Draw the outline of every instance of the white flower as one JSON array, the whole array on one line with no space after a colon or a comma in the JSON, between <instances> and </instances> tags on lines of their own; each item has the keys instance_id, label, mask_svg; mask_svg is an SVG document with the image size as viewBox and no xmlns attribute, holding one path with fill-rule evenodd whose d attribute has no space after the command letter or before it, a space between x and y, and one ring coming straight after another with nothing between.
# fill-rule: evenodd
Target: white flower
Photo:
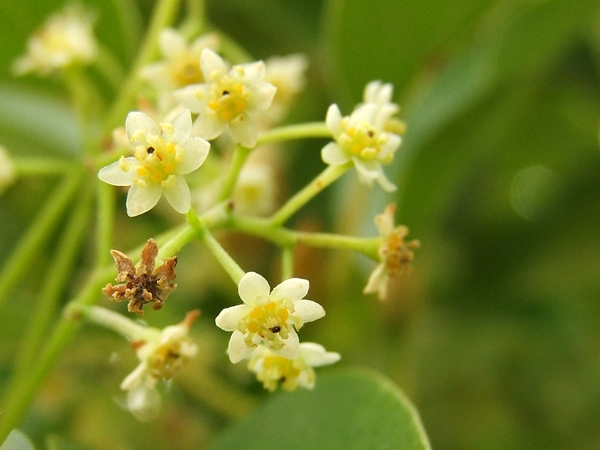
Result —
<instances>
[{"instance_id":1,"label":"white flower","mask_svg":"<svg viewBox=\"0 0 600 450\"><path fill-rule=\"evenodd\" d=\"M128 391L127 396L126 408L133 414L135 418L143 422L149 421L157 418L160 412L161 399L160 395L155 387L149 387L145 385L140 385Z\"/></svg>"},{"instance_id":2,"label":"white flower","mask_svg":"<svg viewBox=\"0 0 600 450\"><path fill-rule=\"evenodd\" d=\"M405 243L405 238L410 233L406 226L402 225L395 227L394 218L395 208L395 204L390 204L385 209L383 214L380 214L375 217L375 223L381 238L381 244L379 250L380 263L373 271L363 291L364 294L377 292L380 300L385 300L387 293L387 288L390 276L395 277L399 275L411 273L412 268L410 264L414 257L414 250L420 246L420 242L416 239Z\"/></svg>"},{"instance_id":3,"label":"white flower","mask_svg":"<svg viewBox=\"0 0 600 450\"><path fill-rule=\"evenodd\" d=\"M376 121L384 124L384 130L390 132L403 136L406 131L406 123L393 116L399 112L399 106L392 102L393 91L393 87L391 83L383 83L379 81L370 81L364 89L363 97L364 103L372 103L377 105Z\"/></svg>"},{"instance_id":4,"label":"white flower","mask_svg":"<svg viewBox=\"0 0 600 450\"><path fill-rule=\"evenodd\" d=\"M139 340L133 340L132 344L141 363L121 382L121 390L133 391L142 386L149 388L154 388L160 380L169 380L177 370L197 353L197 346L188 335L189 329L199 314L198 309L188 313L185 318L180 324L166 327L161 331L156 329L144 329L144 337Z\"/></svg>"},{"instance_id":5,"label":"white flower","mask_svg":"<svg viewBox=\"0 0 600 450\"><path fill-rule=\"evenodd\" d=\"M276 203L277 189L277 185L273 168L271 165L261 162L248 162L241 171L232 195L233 204L236 212L243 214L251 214L257 216L265 216L273 212Z\"/></svg>"},{"instance_id":6,"label":"white flower","mask_svg":"<svg viewBox=\"0 0 600 450\"><path fill-rule=\"evenodd\" d=\"M243 304L224 309L216 318L216 325L224 330L233 332L228 347L228 352L231 362L236 363L247 357L257 346L262 345L279 355L288 358L296 358L299 350L299 341L296 331L300 329L304 323L316 320L326 315L324 309L318 304L312 301L303 299L309 288L309 282L303 279L293 278L283 281L271 291L268 283L260 274L249 272L242 277L238 286L238 291Z\"/></svg>"},{"instance_id":7,"label":"white flower","mask_svg":"<svg viewBox=\"0 0 600 450\"><path fill-rule=\"evenodd\" d=\"M200 56L203 49L208 48L214 50L218 49L219 41L217 35L213 34L202 35L189 44L180 32L172 28L166 28L160 34L159 40L160 48L163 60L147 65L140 70L140 76L157 90L159 95L159 102L163 111L171 107L173 102L172 91L193 84L203 83L204 79L200 66Z\"/></svg>"},{"instance_id":8,"label":"white flower","mask_svg":"<svg viewBox=\"0 0 600 450\"><path fill-rule=\"evenodd\" d=\"M248 369L256 374L258 380L262 382L264 387L271 392L275 391L280 381L283 389L291 391L297 389L298 386L309 389L313 388L315 384L315 372L313 368L332 364L340 360L340 355L335 352L327 352L323 346L310 342L304 342L299 345L298 357L291 359L287 359L262 346L254 350L248 363Z\"/></svg>"},{"instance_id":9,"label":"white flower","mask_svg":"<svg viewBox=\"0 0 600 450\"><path fill-rule=\"evenodd\" d=\"M199 63L206 83L189 86L174 92L175 99L192 111L199 114L195 124L199 135L208 140L213 139L221 135L226 128L234 141L250 148L255 146L258 131L252 117L258 112L265 110L270 106L276 91L276 87L263 81L265 74L265 65L262 61L234 66L230 69L219 55L208 49L203 49Z\"/></svg>"},{"instance_id":10,"label":"white flower","mask_svg":"<svg viewBox=\"0 0 600 450\"><path fill-rule=\"evenodd\" d=\"M343 117L337 105L333 104L329 107L326 118L326 123L335 141L328 144L322 149L321 155L324 162L331 165L340 165L352 161L359 174L361 181L369 185L375 180L387 191L392 191L397 188L386 178L382 168L382 164L387 165L393 160L393 156L401 142L400 136L384 131L387 117L381 114L378 105L374 103L366 103L361 105L349 116Z\"/></svg>"},{"instance_id":11,"label":"white flower","mask_svg":"<svg viewBox=\"0 0 600 450\"><path fill-rule=\"evenodd\" d=\"M9 154L3 146L0 146L0 196L16 179L16 170L12 159Z\"/></svg>"},{"instance_id":12,"label":"white flower","mask_svg":"<svg viewBox=\"0 0 600 450\"><path fill-rule=\"evenodd\" d=\"M36 71L41 75L46 75L56 69L65 67L75 63L88 63L94 60L97 54L97 43L92 31L92 20L90 15L78 8L71 5L49 17L47 21L29 39L27 45L27 54L21 57L14 62L12 69L16 75L21 75Z\"/></svg>"},{"instance_id":13,"label":"white flower","mask_svg":"<svg viewBox=\"0 0 600 450\"><path fill-rule=\"evenodd\" d=\"M261 119L265 120L269 123L277 122L283 119L289 108L292 104L296 96L304 87L306 82L305 77L305 72L308 66L308 60L303 54L293 54L283 57L270 57L265 62L266 68L265 81L275 86L277 90L272 103L270 107L261 115Z\"/></svg>"},{"instance_id":14,"label":"white flower","mask_svg":"<svg viewBox=\"0 0 600 450\"><path fill-rule=\"evenodd\" d=\"M126 131L134 153L134 157L123 157L118 161L100 170L98 176L102 181L117 186L131 186L127 198L127 214L132 217L146 212L155 206L163 193L176 212L185 213L189 210L191 201L189 188L183 176L199 168L207 157L210 144L201 138L191 136L192 127L191 112L186 110L169 123L161 123L159 128L146 114L139 112L130 112L126 121Z\"/></svg>"}]
</instances>

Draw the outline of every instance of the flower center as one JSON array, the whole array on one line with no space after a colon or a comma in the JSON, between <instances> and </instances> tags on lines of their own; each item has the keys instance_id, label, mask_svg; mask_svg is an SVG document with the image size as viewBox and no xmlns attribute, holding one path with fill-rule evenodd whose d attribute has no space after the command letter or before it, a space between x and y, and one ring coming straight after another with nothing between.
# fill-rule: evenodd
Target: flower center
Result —
<instances>
[{"instance_id":1,"label":"flower center","mask_svg":"<svg viewBox=\"0 0 600 450\"><path fill-rule=\"evenodd\" d=\"M345 118L342 124L342 129L345 129L339 138L338 142L344 151L353 156L359 157L364 160L371 160L378 159L382 151L382 147L388 140L386 135L377 131L372 125L365 121L359 123L352 127L347 127L347 118Z\"/></svg>"},{"instance_id":2,"label":"flower center","mask_svg":"<svg viewBox=\"0 0 600 450\"><path fill-rule=\"evenodd\" d=\"M307 365L301 360L292 360L274 354L263 357L262 365L261 369L257 372L257 378L268 390L273 391L276 389L278 383L281 382L284 389L289 390L295 390L298 385L297 380L303 371L307 371L308 378L314 377L314 371L311 367Z\"/></svg>"},{"instance_id":3,"label":"flower center","mask_svg":"<svg viewBox=\"0 0 600 450\"><path fill-rule=\"evenodd\" d=\"M193 84L197 84L203 82L203 77L199 62L199 57L188 52L187 52L176 59L171 68L171 78L174 84L178 87L184 87Z\"/></svg>"},{"instance_id":4,"label":"flower center","mask_svg":"<svg viewBox=\"0 0 600 450\"><path fill-rule=\"evenodd\" d=\"M211 85L211 99L208 105L210 109L215 112L219 119L226 121L230 121L245 111L247 107L249 94L248 90L244 84L238 81L225 74L219 81Z\"/></svg>"},{"instance_id":5,"label":"flower center","mask_svg":"<svg viewBox=\"0 0 600 450\"><path fill-rule=\"evenodd\" d=\"M140 186L145 186L149 183L160 183L164 187L168 187L169 184L174 182L175 178L173 174L177 166L181 159L181 154L179 146L173 143L165 143L161 137L149 134L143 134L143 130L140 130L141 133L135 133L131 140L141 142L134 147L134 157L139 163L134 178L134 183ZM123 157L120 163L121 170L128 171L127 163Z\"/></svg>"},{"instance_id":6,"label":"flower center","mask_svg":"<svg viewBox=\"0 0 600 450\"><path fill-rule=\"evenodd\" d=\"M409 270L410 264L414 258L414 254L413 250L418 247L418 242L416 241L405 243L404 239L407 234L407 229L403 227L397 227L390 235L388 239L387 244L382 250L381 256L384 261L389 274L395 276Z\"/></svg>"},{"instance_id":7,"label":"flower center","mask_svg":"<svg viewBox=\"0 0 600 450\"><path fill-rule=\"evenodd\" d=\"M283 340L288 339L290 327L289 321L294 311L294 306L292 302L288 300L271 301L261 305L255 306L246 317L238 325L238 330L244 334L246 344L250 347L254 347L259 344L262 344L269 348L276 350L280 350L284 345Z\"/></svg>"}]
</instances>

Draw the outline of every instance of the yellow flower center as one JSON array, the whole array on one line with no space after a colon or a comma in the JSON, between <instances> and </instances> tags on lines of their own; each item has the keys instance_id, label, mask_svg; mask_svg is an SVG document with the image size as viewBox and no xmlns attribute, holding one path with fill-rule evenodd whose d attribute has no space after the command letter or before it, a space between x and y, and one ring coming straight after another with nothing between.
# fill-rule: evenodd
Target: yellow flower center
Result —
<instances>
[{"instance_id":1,"label":"yellow flower center","mask_svg":"<svg viewBox=\"0 0 600 450\"><path fill-rule=\"evenodd\" d=\"M386 245L382 247L380 256L386 267L389 274L395 276L403 273L410 272L410 264L414 258L414 250L419 247L419 241L415 240L406 243L404 240L408 233L408 229L402 225L393 230L388 239Z\"/></svg>"},{"instance_id":2,"label":"yellow flower center","mask_svg":"<svg viewBox=\"0 0 600 450\"><path fill-rule=\"evenodd\" d=\"M134 157L139 163L134 179L134 183L141 186L145 186L149 183L161 183L162 187L167 187L175 181L174 173L178 164L181 160L182 155L179 146L173 143L165 143L161 137L151 135L141 136L136 132L132 138L132 141L137 140L143 142L143 144L136 146L134 152ZM127 170L125 161L122 157L120 165L122 170ZM139 131L143 134L143 130Z\"/></svg>"},{"instance_id":3,"label":"yellow flower center","mask_svg":"<svg viewBox=\"0 0 600 450\"><path fill-rule=\"evenodd\" d=\"M365 121L359 123L352 127L348 127L348 118L342 119L342 129L344 130L338 139L338 143L344 151L353 156L359 157L364 160L372 160L379 159L382 150L382 146L386 144L388 140L386 135L378 132L372 125ZM392 161L392 154L379 162L386 164Z\"/></svg>"},{"instance_id":4,"label":"yellow flower center","mask_svg":"<svg viewBox=\"0 0 600 450\"><path fill-rule=\"evenodd\" d=\"M290 326L289 321L297 322L296 316L292 316L294 310L294 306L292 302L288 300L283 300L273 301L271 300L262 305L255 306L245 318L241 320L238 326L238 330L245 335L245 342L250 347L255 347L256 343L255 338L258 337L262 344L274 350L280 350L284 345L283 341L289 337Z\"/></svg>"},{"instance_id":5,"label":"yellow flower center","mask_svg":"<svg viewBox=\"0 0 600 450\"><path fill-rule=\"evenodd\" d=\"M178 57L173 63L171 67L171 78L176 87L184 87L188 85L202 83L204 79L202 73L199 62L199 57L191 53L187 52Z\"/></svg>"},{"instance_id":6,"label":"yellow flower center","mask_svg":"<svg viewBox=\"0 0 600 450\"><path fill-rule=\"evenodd\" d=\"M295 390L298 386L297 380L303 371L307 371L309 383L314 377L314 370L301 359L292 360L273 354L263 357L261 370L257 374L257 379L262 382L265 388L272 392L276 389L279 382L282 382L282 388L286 390Z\"/></svg>"},{"instance_id":7,"label":"yellow flower center","mask_svg":"<svg viewBox=\"0 0 600 450\"><path fill-rule=\"evenodd\" d=\"M208 107L215 112L219 119L225 121L230 121L238 116L246 110L249 99L249 91L243 83L233 79L229 75L225 75L217 82L212 84L211 89L211 99L209 102Z\"/></svg>"}]
</instances>

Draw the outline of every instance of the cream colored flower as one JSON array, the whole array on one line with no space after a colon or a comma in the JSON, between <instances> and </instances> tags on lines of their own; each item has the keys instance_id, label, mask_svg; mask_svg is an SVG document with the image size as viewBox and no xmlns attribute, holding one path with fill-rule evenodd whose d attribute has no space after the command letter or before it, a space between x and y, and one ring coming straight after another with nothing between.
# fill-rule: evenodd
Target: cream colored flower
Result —
<instances>
[{"instance_id":1,"label":"cream colored flower","mask_svg":"<svg viewBox=\"0 0 600 450\"><path fill-rule=\"evenodd\" d=\"M127 212L129 216L136 216L146 212L155 206L162 194L177 212L185 213L190 209L191 200L189 188L183 176L199 168L208 156L210 144L201 138L191 136L192 127L191 112L186 110L169 123L161 123L160 128L146 115L140 112L133 112L128 115L126 122L126 131L134 153L134 157L123 157L118 161L100 170L98 176L102 181L117 186L131 186L127 198Z\"/></svg>"},{"instance_id":2,"label":"cream colored flower","mask_svg":"<svg viewBox=\"0 0 600 450\"><path fill-rule=\"evenodd\" d=\"M337 105L331 105L327 112L326 123L335 141L328 144L322 149L321 155L324 162L331 165L341 165L352 161L359 174L361 181L367 184L377 181L385 191L392 191L397 188L386 177L381 166L391 163L395 152L401 143L401 139L399 135L385 131L385 126L389 118L389 110L374 103L364 103L354 110L350 116L343 117Z\"/></svg>"},{"instance_id":3,"label":"cream colored flower","mask_svg":"<svg viewBox=\"0 0 600 450\"><path fill-rule=\"evenodd\" d=\"M206 139L211 140L217 137L227 130L234 142L250 148L255 146L258 132L253 118L257 113L265 110L270 106L276 91L275 86L263 81L265 74L265 65L262 61L234 66L230 69L219 55L209 49L203 49L199 63L206 83L189 86L174 92L174 97L183 105L199 115L194 124L199 135Z\"/></svg>"},{"instance_id":4,"label":"cream colored flower","mask_svg":"<svg viewBox=\"0 0 600 450\"><path fill-rule=\"evenodd\" d=\"M363 292L364 294L377 292L380 300L385 300L387 293L387 288L390 276L394 277L412 272L412 268L410 264L414 258L414 250L420 246L420 242L416 239L405 243L405 239L409 232L408 228L404 225L396 226L394 222L395 204L390 204L385 208L384 213L376 216L375 223L381 238L381 244L379 250L380 263L373 271Z\"/></svg>"},{"instance_id":5,"label":"cream colored flower","mask_svg":"<svg viewBox=\"0 0 600 450\"><path fill-rule=\"evenodd\" d=\"M262 346L257 347L253 352L248 363L248 369L256 374L258 380L263 383L263 386L271 392L275 391L280 382L283 389L291 391L301 387L309 389L315 388L315 372L313 368L332 364L340 360L340 355L335 352L327 352L323 346L310 342L299 343L299 351L297 357L293 359L287 359Z\"/></svg>"},{"instance_id":6,"label":"cream colored flower","mask_svg":"<svg viewBox=\"0 0 600 450\"><path fill-rule=\"evenodd\" d=\"M85 64L89 63L95 59L97 54L97 43L92 30L92 19L90 14L75 6L69 5L61 11L54 14L29 38L27 45L27 54L16 60L12 67L14 74L23 75L32 72L37 72L43 76L53 71L76 63Z\"/></svg>"},{"instance_id":7,"label":"cream colored flower","mask_svg":"<svg viewBox=\"0 0 600 450\"><path fill-rule=\"evenodd\" d=\"M269 284L260 274L249 272L242 277L238 286L238 291L243 304L224 309L216 318L216 325L224 330L233 332L228 347L228 352L231 362L236 363L249 356L256 347L261 345L286 358L296 358L299 350L299 341L297 333L304 323L316 320L326 315L324 309L318 304L312 301L304 299L309 289L309 282L303 279L293 278L283 281L271 291Z\"/></svg>"}]
</instances>

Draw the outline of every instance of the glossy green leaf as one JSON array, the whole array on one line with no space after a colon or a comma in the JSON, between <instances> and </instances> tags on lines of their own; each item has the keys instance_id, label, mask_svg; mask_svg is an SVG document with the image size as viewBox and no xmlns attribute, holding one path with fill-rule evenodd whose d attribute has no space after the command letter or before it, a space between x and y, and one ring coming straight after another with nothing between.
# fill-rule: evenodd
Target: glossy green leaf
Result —
<instances>
[{"instance_id":1,"label":"glossy green leaf","mask_svg":"<svg viewBox=\"0 0 600 450\"><path fill-rule=\"evenodd\" d=\"M279 450L285 448L300 450L306 449L349 450L387 449L420 450L430 449L428 439L415 409L402 391L390 381L375 373L358 371L341 371L319 377L315 390L309 391L299 391L291 393L279 393L267 401L250 416L233 426L210 449L221 450L236 448L263 450Z\"/></svg>"}]
</instances>

